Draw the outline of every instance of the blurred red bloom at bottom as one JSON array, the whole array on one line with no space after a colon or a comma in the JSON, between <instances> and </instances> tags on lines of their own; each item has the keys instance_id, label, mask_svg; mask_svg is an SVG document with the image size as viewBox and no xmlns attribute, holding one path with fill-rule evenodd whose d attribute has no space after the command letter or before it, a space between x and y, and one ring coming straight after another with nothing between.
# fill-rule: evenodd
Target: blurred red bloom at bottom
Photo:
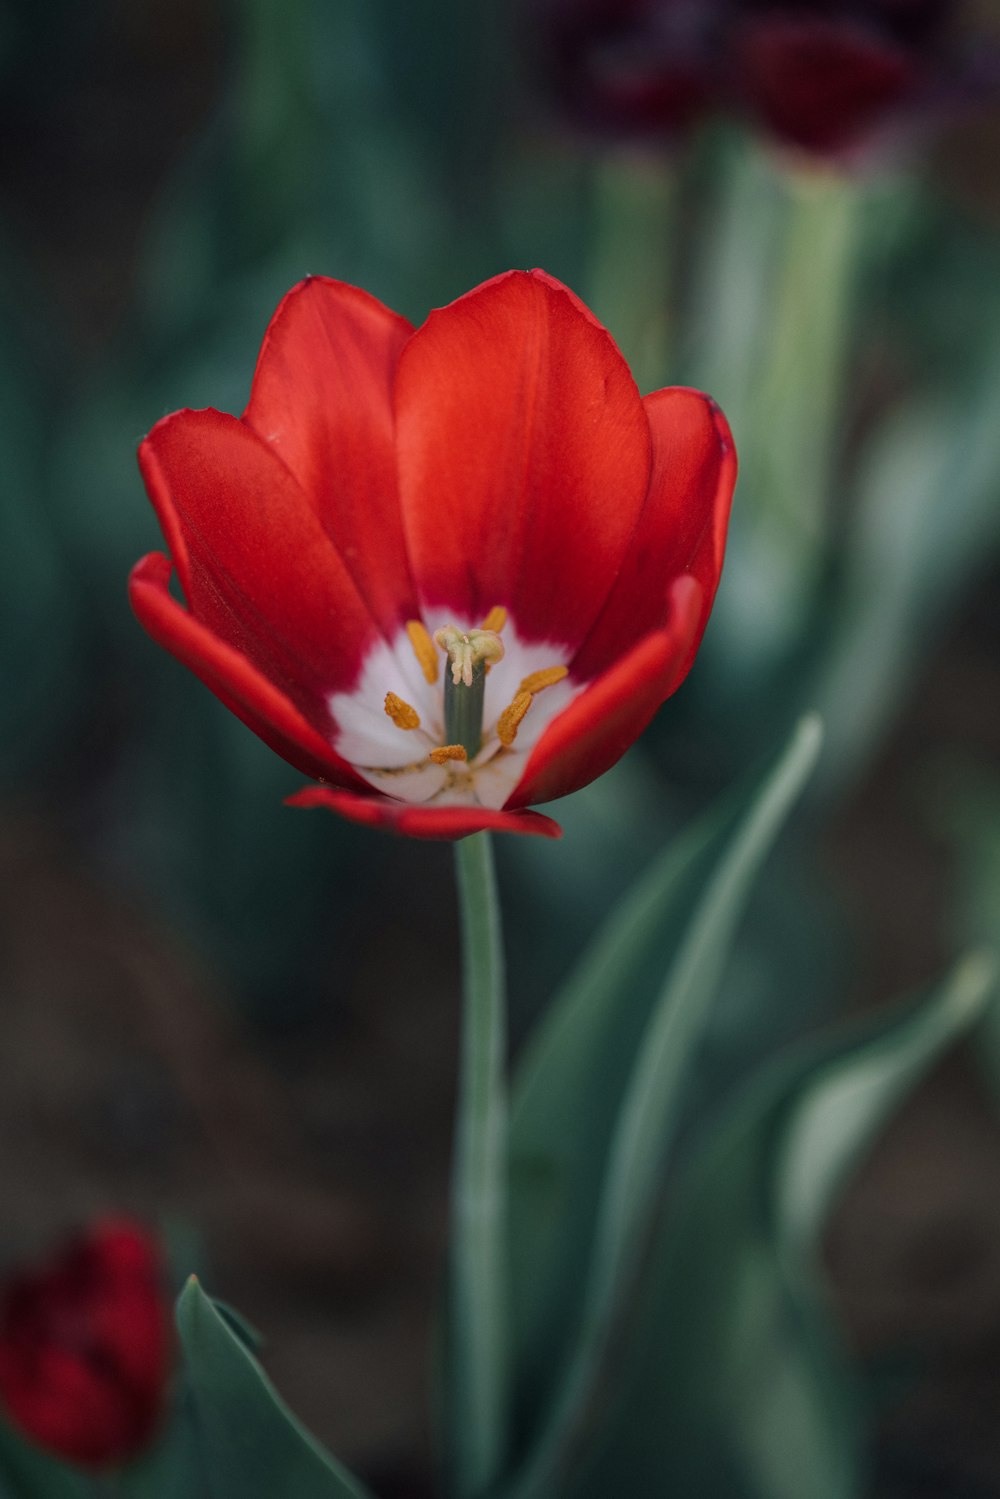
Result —
<instances>
[{"instance_id":1,"label":"blurred red bloom at bottom","mask_svg":"<svg viewBox=\"0 0 1000 1499\"><path fill-rule=\"evenodd\" d=\"M101 1466L121 1462L139 1452L151 1439L162 1408L171 1355L170 1322L162 1285L162 1259L157 1241L138 1225L122 1220L106 1220L95 1225L46 1264L16 1273L0 1289L0 1398L12 1423L37 1445L75 1464Z\"/></svg>"}]
</instances>

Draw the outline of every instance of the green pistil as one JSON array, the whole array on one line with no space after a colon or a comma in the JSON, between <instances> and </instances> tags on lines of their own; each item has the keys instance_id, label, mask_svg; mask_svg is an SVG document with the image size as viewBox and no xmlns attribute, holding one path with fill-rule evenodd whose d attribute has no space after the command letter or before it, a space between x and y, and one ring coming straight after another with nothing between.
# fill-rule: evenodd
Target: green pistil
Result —
<instances>
[{"instance_id":1,"label":"green pistil","mask_svg":"<svg viewBox=\"0 0 1000 1499\"><path fill-rule=\"evenodd\" d=\"M451 624L435 631L434 641L446 654L449 662L445 672L444 711L446 744L462 745L470 762L474 759L481 747L485 676L489 665L500 660L504 654L504 648L498 632L481 628L464 631Z\"/></svg>"},{"instance_id":2,"label":"green pistil","mask_svg":"<svg viewBox=\"0 0 1000 1499\"><path fill-rule=\"evenodd\" d=\"M465 750L469 761L473 760L481 748L486 664L479 662L472 666L470 686L461 678L456 682L450 669L445 671L444 690L445 741L449 744L461 744Z\"/></svg>"}]
</instances>

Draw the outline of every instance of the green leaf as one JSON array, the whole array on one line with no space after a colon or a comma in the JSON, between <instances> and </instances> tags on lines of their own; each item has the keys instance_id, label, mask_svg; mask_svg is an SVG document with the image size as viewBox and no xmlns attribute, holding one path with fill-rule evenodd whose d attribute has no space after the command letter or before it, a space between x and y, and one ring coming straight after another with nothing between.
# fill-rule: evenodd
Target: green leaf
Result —
<instances>
[{"instance_id":1,"label":"green leaf","mask_svg":"<svg viewBox=\"0 0 1000 1499\"><path fill-rule=\"evenodd\" d=\"M0 1424L0 1499L95 1499L95 1488L92 1480L32 1445L6 1424Z\"/></svg>"},{"instance_id":2,"label":"green leaf","mask_svg":"<svg viewBox=\"0 0 1000 1499\"><path fill-rule=\"evenodd\" d=\"M225 1301L212 1297L212 1306L245 1348L253 1355L260 1352L265 1342L262 1332L245 1317L242 1313Z\"/></svg>"},{"instance_id":3,"label":"green leaf","mask_svg":"<svg viewBox=\"0 0 1000 1499\"><path fill-rule=\"evenodd\" d=\"M863 1492L862 1427L858 1389L822 1299L818 1261L819 1239L841 1187L887 1117L940 1053L981 1014L994 975L991 962L971 957L925 1003L839 1032L775 1064L746 1091L679 1179L651 1253L651 1273L633 1319L633 1341L617 1373L614 1408L584 1475L566 1487L568 1499L601 1499L609 1493L695 1493L706 1499L799 1499L806 1486L811 1499L855 1499Z\"/></svg>"},{"instance_id":4,"label":"green leaf","mask_svg":"<svg viewBox=\"0 0 1000 1499\"><path fill-rule=\"evenodd\" d=\"M557 1001L520 1069L513 1101L511 1206L513 1327L522 1422L541 1404L546 1413L516 1495L543 1493L586 1412L626 1286L631 1282L659 1192L659 1177L682 1104L688 1067L754 878L815 762L821 737L817 719L800 723L789 746L734 819L731 812L696 829L661 860L617 909ZM662 975L666 935L672 958L664 984L643 984L643 969L653 959Z\"/></svg>"},{"instance_id":5,"label":"green leaf","mask_svg":"<svg viewBox=\"0 0 1000 1499\"><path fill-rule=\"evenodd\" d=\"M843 577L829 623L829 639L809 692L831 729L821 777L834 790L846 784L894 717L947 614L969 580L993 553L1000 530L1000 513L996 504L996 476L1000 462L1000 441L995 402L1000 360L994 351L975 371L975 387L958 401L952 394L913 400L881 425L863 452L843 564Z\"/></svg>"},{"instance_id":6,"label":"green leaf","mask_svg":"<svg viewBox=\"0 0 1000 1499\"><path fill-rule=\"evenodd\" d=\"M276 1499L364 1499L366 1489L318 1444L282 1402L261 1368L192 1277L178 1301L177 1321L203 1440L203 1459L213 1494L220 1499Z\"/></svg>"},{"instance_id":7,"label":"green leaf","mask_svg":"<svg viewBox=\"0 0 1000 1499\"><path fill-rule=\"evenodd\" d=\"M217 1490L214 1486L212 1475L206 1471L203 1435L189 1390L181 1380L167 1424L153 1447L115 1475L113 1499L212 1499ZM93 1499L112 1499L103 1490Z\"/></svg>"}]
</instances>

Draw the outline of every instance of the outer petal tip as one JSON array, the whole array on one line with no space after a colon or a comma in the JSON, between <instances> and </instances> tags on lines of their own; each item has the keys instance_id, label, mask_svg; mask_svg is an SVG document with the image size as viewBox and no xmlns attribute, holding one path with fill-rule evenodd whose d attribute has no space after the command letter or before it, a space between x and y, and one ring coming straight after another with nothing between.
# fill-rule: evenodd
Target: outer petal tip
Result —
<instances>
[{"instance_id":1,"label":"outer petal tip","mask_svg":"<svg viewBox=\"0 0 1000 1499\"><path fill-rule=\"evenodd\" d=\"M381 796L358 794L322 784L308 787L285 799L286 805L303 808L322 807L354 822L397 834L426 840L453 841L481 831L495 831L560 838L563 830L553 819L532 811L508 811L469 806L432 807L404 803Z\"/></svg>"},{"instance_id":2,"label":"outer petal tip","mask_svg":"<svg viewBox=\"0 0 1000 1499\"><path fill-rule=\"evenodd\" d=\"M169 557L161 552L150 552L141 557L131 568L128 580L128 588L131 596L136 586L144 583L161 584L168 582L173 572L173 565Z\"/></svg>"}]
</instances>

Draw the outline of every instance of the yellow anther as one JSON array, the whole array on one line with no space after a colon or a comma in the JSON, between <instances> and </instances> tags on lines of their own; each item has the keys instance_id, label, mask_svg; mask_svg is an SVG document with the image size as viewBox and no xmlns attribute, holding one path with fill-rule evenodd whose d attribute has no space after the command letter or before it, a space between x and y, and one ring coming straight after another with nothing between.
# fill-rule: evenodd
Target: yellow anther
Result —
<instances>
[{"instance_id":1,"label":"yellow anther","mask_svg":"<svg viewBox=\"0 0 1000 1499\"><path fill-rule=\"evenodd\" d=\"M482 662L488 666L504 657L504 644L497 632L484 629L474 629L464 633L452 624L436 630L433 641L448 655L452 673L452 682L456 687L461 681L467 688L472 686L474 668Z\"/></svg>"},{"instance_id":2,"label":"yellow anther","mask_svg":"<svg viewBox=\"0 0 1000 1499\"><path fill-rule=\"evenodd\" d=\"M507 620L507 609L498 605L491 609L482 624L481 629L494 632L501 632Z\"/></svg>"},{"instance_id":3,"label":"yellow anther","mask_svg":"<svg viewBox=\"0 0 1000 1499\"><path fill-rule=\"evenodd\" d=\"M537 670L530 674L522 680L519 690L533 695L562 680L568 675L568 668L563 664Z\"/></svg>"},{"instance_id":4,"label":"yellow anther","mask_svg":"<svg viewBox=\"0 0 1000 1499\"><path fill-rule=\"evenodd\" d=\"M532 703L532 693L521 688L507 708L501 713L497 722L497 734L503 747L508 747L514 743L518 729Z\"/></svg>"},{"instance_id":5,"label":"yellow anther","mask_svg":"<svg viewBox=\"0 0 1000 1499\"><path fill-rule=\"evenodd\" d=\"M384 708L387 715L396 727L403 730L413 730L420 727L420 717L414 708L394 693L389 691L385 696Z\"/></svg>"},{"instance_id":6,"label":"yellow anther","mask_svg":"<svg viewBox=\"0 0 1000 1499\"><path fill-rule=\"evenodd\" d=\"M435 764L444 765L451 761L466 762L468 758L466 750L463 745L453 744L436 748L430 751L429 757Z\"/></svg>"},{"instance_id":7,"label":"yellow anther","mask_svg":"<svg viewBox=\"0 0 1000 1499\"><path fill-rule=\"evenodd\" d=\"M439 658L432 639L425 625L419 620L409 620L405 627L408 638L427 682L431 684L437 682Z\"/></svg>"}]
</instances>

